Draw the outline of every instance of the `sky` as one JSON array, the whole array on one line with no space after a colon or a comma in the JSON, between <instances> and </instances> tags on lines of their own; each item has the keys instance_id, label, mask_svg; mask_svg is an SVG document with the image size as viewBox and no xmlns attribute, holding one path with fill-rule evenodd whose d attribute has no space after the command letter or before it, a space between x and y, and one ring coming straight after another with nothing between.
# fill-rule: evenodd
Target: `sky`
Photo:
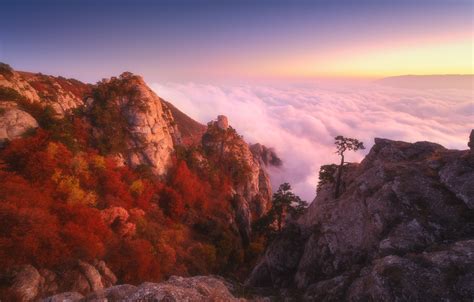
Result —
<instances>
[{"instance_id":1,"label":"sky","mask_svg":"<svg viewBox=\"0 0 474 302\"><path fill-rule=\"evenodd\" d=\"M373 80L396 75L473 74L473 0L394 1L268 0L169 0L165 1L137 0L133 1L115 0L0 0L0 61L10 64L15 69L75 78L90 83L128 71L141 75L155 92L204 125L221 113L229 117L231 125L251 143L259 142L273 148L283 160L283 167L269 169L274 189L282 182L290 182L296 193L309 202L314 198L320 165L337 162L333 140L336 135L359 138L368 149L346 155L349 161L360 161L373 144L375 137L414 142L424 140L440 143L448 148L465 149L470 129L474 129L474 89L431 89L417 90L382 86Z\"/></svg>"},{"instance_id":2,"label":"sky","mask_svg":"<svg viewBox=\"0 0 474 302\"><path fill-rule=\"evenodd\" d=\"M473 2L469 0L370 1L276 0L239 1L225 0L169 0L165 1L137 0L133 1L115 0L66 0L0 0L0 59L17 69L69 76L91 83L127 70L144 76L149 81L245 82L250 83L268 80L296 81L315 78L376 78L405 74L473 74Z\"/></svg>"}]
</instances>

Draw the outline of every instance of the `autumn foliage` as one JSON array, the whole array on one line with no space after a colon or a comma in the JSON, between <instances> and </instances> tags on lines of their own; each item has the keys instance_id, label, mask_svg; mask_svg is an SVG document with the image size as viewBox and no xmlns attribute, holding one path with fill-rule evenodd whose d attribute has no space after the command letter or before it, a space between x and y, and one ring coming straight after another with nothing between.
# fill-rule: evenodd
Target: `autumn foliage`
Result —
<instances>
[{"instance_id":1,"label":"autumn foliage","mask_svg":"<svg viewBox=\"0 0 474 302\"><path fill-rule=\"evenodd\" d=\"M114 158L102 155L89 144L88 124L82 119L69 119L70 138L66 141L54 135L54 131L38 130L26 137L11 141L0 150L0 266L5 269L21 264L31 264L39 268L60 270L79 259L89 261L103 258L119 278L119 282L137 283L145 281L158 281L173 274L186 275L215 273L232 274L241 268L245 259L238 232L230 227L228 220L230 180L218 172L210 173L197 169L182 159L177 159L167 178L159 180L124 166L119 166ZM121 216L110 221L104 218L105 210L120 209Z\"/></svg>"}]
</instances>

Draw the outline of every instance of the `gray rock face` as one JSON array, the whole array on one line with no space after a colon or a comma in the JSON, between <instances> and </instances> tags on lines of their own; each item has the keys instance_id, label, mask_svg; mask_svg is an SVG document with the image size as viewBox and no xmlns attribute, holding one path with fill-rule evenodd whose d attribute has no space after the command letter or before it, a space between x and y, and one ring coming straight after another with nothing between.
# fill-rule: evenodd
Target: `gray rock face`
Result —
<instances>
[{"instance_id":1,"label":"gray rock face","mask_svg":"<svg viewBox=\"0 0 474 302\"><path fill-rule=\"evenodd\" d=\"M105 91L116 91L115 94L111 94L110 99L104 100L92 100L89 106L93 107L97 101L110 103L108 105L117 108L122 118L126 120L128 133L127 146L122 155L128 165L134 167L141 165L146 165L151 167L154 173L161 176L165 175L172 163L171 161L174 150L174 146L180 142L180 136L171 112L165 103L149 88L141 77L127 72L116 78L104 80L98 84L98 88ZM94 129L96 135L101 136L102 127L107 127L107 125L100 125L102 126Z\"/></svg>"},{"instance_id":2,"label":"gray rock face","mask_svg":"<svg viewBox=\"0 0 474 302\"><path fill-rule=\"evenodd\" d=\"M264 164L251 150L249 144L228 125L224 128L221 127L223 122L228 123L227 118L220 117L220 121L213 121L208 124L208 131L203 135L202 144L208 155L229 161L235 165L239 166L239 173L244 172L232 185L234 196L233 201L233 205L236 215L235 219L237 223L244 242L249 240L251 231L251 224L253 220L260 217L268 211L272 194L270 180ZM206 165L206 158L201 158L202 164Z\"/></svg>"},{"instance_id":3,"label":"gray rock face","mask_svg":"<svg viewBox=\"0 0 474 302\"><path fill-rule=\"evenodd\" d=\"M258 143L250 145L250 149L255 158L257 158L260 162L266 166L274 166L278 167L282 165L283 164L282 160L278 157L275 151L271 148L266 147L266 146L259 143Z\"/></svg>"},{"instance_id":4,"label":"gray rock face","mask_svg":"<svg viewBox=\"0 0 474 302\"><path fill-rule=\"evenodd\" d=\"M3 272L1 278L12 280L6 292L12 301L34 301L42 297L51 296L45 300L50 302L59 301L77 301L87 294L93 291L99 291L107 287L113 286L118 281L115 276L103 261L96 260L93 264L82 261L78 261L77 265L61 271L55 272L43 269L39 270L30 265L25 265L17 268L3 276ZM65 292L58 295L53 295L59 292Z\"/></svg>"},{"instance_id":5,"label":"gray rock face","mask_svg":"<svg viewBox=\"0 0 474 302\"><path fill-rule=\"evenodd\" d=\"M80 300L85 297L81 294L77 292L67 292L59 294L47 298L42 300L44 301L42 302L71 302L80 301Z\"/></svg>"},{"instance_id":6,"label":"gray rock face","mask_svg":"<svg viewBox=\"0 0 474 302\"><path fill-rule=\"evenodd\" d=\"M9 102L0 102L0 145L7 140L12 140L19 137L27 131L27 130L37 128L39 123L35 120L32 116L26 112L19 109L15 103Z\"/></svg>"},{"instance_id":7,"label":"gray rock face","mask_svg":"<svg viewBox=\"0 0 474 302\"><path fill-rule=\"evenodd\" d=\"M59 116L63 116L66 112L79 106L83 105L83 97L85 92L89 90L89 85L80 82L76 80L39 74L15 71L9 67L9 73L0 73L0 87L5 87L13 89L22 96L31 102L35 102L44 105L49 105Z\"/></svg>"},{"instance_id":8,"label":"gray rock face","mask_svg":"<svg viewBox=\"0 0 474 302\"><path fill-rule=\"evenodd\" d=\"M398 300L409 301L470 301L474 296L474 253L474 240L457 241L436 251L426 251L422 254L399 256L391 255L374 261L371 265L362 270L359 277L355 279L348 289L348 296L353 300L359 301L370 299L381 301L394 301Z\"/></svg>"},{"instance_id":9,"label":"gray rock face","mask_svg":"<svg viewBox=\"0 0 474 302\"><path fill-rule=\"evenodd\" d=\"M271 245L247 282L250 286L262 286L295 287L305 290L307 300L336 301L421 301L423 296L432 297L431 301L447 299L456 300L472 297L472 256L474 252L472 241L466 240L474 236L474 214L472 209L474 172L474 157L469 151L448 150L437 144L422 142L413 144L376 138L374 147L361 163L349 165L343 179L344 190L339 198L334 200L332 183L323 186L305 214L300 218L296 227L299 231L288 234L284 233ZM289 240L303 244L278 244ZM298 263L285 270L281 269L290 263Z\"/></svg>"},{"instance_id":10,"label":"gray rock face","mask_svg":"<svg viewBox=\"0 0 474 302\"><path fill-rule=\"evenodd\" d=\"M88 295L84 298L77 296L77 298L68 301L131 301L161 301L172 302L191 301L196 302L203 301L247 301L244 299L235 298L229 290L230 284L220 278L209 276L197 276L187 278L172 276L167 281L159 283L144 283L138 286L128 285L120 285L97 291ZM47 302L60 301L54 296L42 301ZM72 296L71 292L66 294Z\"/></svg>"}]
</instances>

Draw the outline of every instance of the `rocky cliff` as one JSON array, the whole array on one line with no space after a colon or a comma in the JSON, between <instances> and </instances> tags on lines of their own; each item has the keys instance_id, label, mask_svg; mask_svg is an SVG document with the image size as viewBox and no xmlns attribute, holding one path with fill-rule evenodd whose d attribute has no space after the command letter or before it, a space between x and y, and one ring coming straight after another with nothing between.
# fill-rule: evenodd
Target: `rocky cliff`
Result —
<instances>
[{"instance_id":1,"label":"rocky cliff","mask_svg":"<svg viewBox=\"0 0 474 302\"><path fill-rule=\"evenodd\" d=\"M29 301L59 292L73 291L83 295L122 282L136 283L164 280L172 274L191 275L217 272L240 277L246 273L257 254L250 245L252 223L269 209L272 192L266 165L282 164L272 150L260 145L251 146L230 126L226 116L221 116L204 127L155 94L141 77L127 72L91 85L70 79L16 71L5 64L0 64L0 176L4 185L0 187L0 214L4 228L0 228L0 248L5 268L0 269L0 295L9 294L14 299ZM43 238L54 238L47 244L33 234L51 232ZM18 193L34 191L35 201ZM50 251L56 248L61 257L54 257ZM38 218L49 223L38 223Z\"/></svg>"},{"instance_id":2,"label":"rocky cliff","mask_svg":"<svg viewBox=\"0 0 474 302\"><path fill-rule=\"evenodd\" d=\"M93 133L97 143L106 152L114 153L123 158L128 166L135 167L142 165L150 166L157 175L165 175L170 166L175 145L180 143L181 138L171 112L167 105L149 88L141 77L130 73L123 73L122 75L101 81L94 88L91 96L86 98L86 110L93 126Z\"/></svg>"},{"instance_id":3,"label":"rocky cliff","mask_svg":"<svg viewBox=\"0 0 474 302\"><path fill-rule=\"evenodd\" d=\"M304 299L312 301L470 301L474 296L474 214L473 210L474 194L474 153L470 151L449 150L437 144L427 142L409 143L375 138L375 144L362 163L347 165L343 179L344 191L339 198L333 199L334 185L329 183L322 186L306 214L290 226L271 244L247 281L249 286L270 286L282 288L297 288L304 293Z\"/></svg>"},{"instance_id":4,"label":"rocky cliff","mask_svg":"<svg viewBox=\"0 0 474 302\"><path fill-rule=\"evenodd\" d=\"M29 101L51 106L57 114L63 116L66 112L83 104L84 102L83 96L90 91L91 85L83 83L74 79L67 79L63 77L56 77L37 73L21 72L13 70L9 65L0 62L0 87L12 89Z\"/></svg>"},{"instance_id":5,"label":"rocky cliff","mask_svg":"<svg viewBox=\"0 0 474 302\"><path fill-rule=\"evenodd\" d=\"M266 170L266 165L261 159L260 154L251 151L251 146L243 140L243 138L229 125L227 117L220 115L217 120L209 123L206 133L202 137L203 154L200 158L200 166L207 166L218 165L222 167L229 176L232 193L232 203L234 208L236 221L245 244L249 244L252 222L259 218L269 210L272 192L269 176Z\"/></svg>"}]
</instances>

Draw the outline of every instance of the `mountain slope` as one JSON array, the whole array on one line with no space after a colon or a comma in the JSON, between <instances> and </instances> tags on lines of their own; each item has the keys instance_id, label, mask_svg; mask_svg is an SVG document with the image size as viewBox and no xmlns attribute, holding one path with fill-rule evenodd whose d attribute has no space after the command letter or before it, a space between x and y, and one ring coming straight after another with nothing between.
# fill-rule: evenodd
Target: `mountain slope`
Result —
<instances>
[{"instance_id":1,"label":"mountain slope","mask_svg":"<svg viewBox=\"0 0 474 302\"><path fill-rule=\"evenodd\" d=\"M188 145L195 144L200 142L202 136L206 130L206 126L201 124L188 116L181 111L168 101L162 101L167 105L171 112L181 135L182 140L183 144Z\"/></svg>"},{"instance_id":2,"label":"mountain slope","mask_svg":"<svg viewBox=\"0 0 474 302\"><path fill-rule=\"evenodd\" d=\"M382 139L375 139L375 144L365 159L359 164L349 165L343 179L344 193L337 199L333 199L334 184L326 184L321 186L315 199L304 216L296 223L290 225L269 247L247 281L250 286L296 287L305 292L305 299L328 301L411 301L468 300L473 298L474 270L474 151L448 150L434 143L420 142L413 144Z\"/></svg>"},{"instance_id":3,"label":"mountain slope","mask_svg":"<svg viewBox=\"0 0 474 302\"><path fill-rule=\"evenodd\" d=\"M219 121L211 121L206 127L194 121L169 103L165 102L152 91L141 77L127 72L90 86L75 80L16 71L3 63L0 67L0 230L0 295L2 299L28 301L66 291L74 291L84 295L118 283L138 284L147 281L160 281L172 275L185 276L216 273L241 279L252 266L262 248L252 243L251 224L267 211L271 196L271 184L260 154L252 153L249 145L227 122L225 126Z\"/></svg>"}]
</instances>

